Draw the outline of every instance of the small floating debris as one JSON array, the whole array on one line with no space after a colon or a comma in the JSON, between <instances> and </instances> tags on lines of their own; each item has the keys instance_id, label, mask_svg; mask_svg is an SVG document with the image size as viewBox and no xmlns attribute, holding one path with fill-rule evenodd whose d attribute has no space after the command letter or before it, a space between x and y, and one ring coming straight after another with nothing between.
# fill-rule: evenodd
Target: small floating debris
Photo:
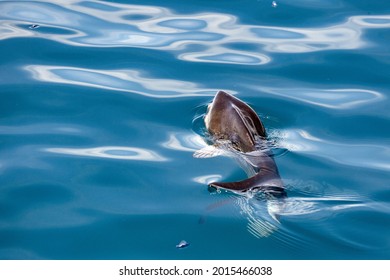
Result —
<instances>
[{"instance_id":1,"label":"small floating debris","mask_svg":"<svg viewBox=\"0 0 390 280\"><path fill-rule=\"evenodd\" d=\"M29 29L36 29L40 27L41 26L37 24L33 24L29 26Z\"/></svg>"},{"instance_id":2,"label":"small floating debris","mask_svg":"<svg viewBox=\"0 0 390 280\"><path fill-rule=\"evenodd\" d=\"M272 7L275 8L278 6L277 2L276 1L272 1Z\"/></svg>"},{"instance_id":3,"label":"small floating debris","mask_svg":"<svg viewBox=\"0 0 390 280\"><path fill-rule=\"evenodd\" d=\"M187 241L183 240L181 241L180 242L180 243L176 245L176 249L177 248L179 249L188 247L190 245Z\"/></svg>"}]
</instances>

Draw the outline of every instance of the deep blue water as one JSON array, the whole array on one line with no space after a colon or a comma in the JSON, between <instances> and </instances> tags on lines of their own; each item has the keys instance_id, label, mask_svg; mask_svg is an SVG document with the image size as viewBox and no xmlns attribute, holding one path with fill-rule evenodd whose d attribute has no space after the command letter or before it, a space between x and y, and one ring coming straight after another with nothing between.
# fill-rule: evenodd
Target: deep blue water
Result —
<instances>
[{"instance_id":1,"label":"deep blue water","mask_svg":"<svg viewBox=\"0 0 390 280\"><path fill-rule=\"evenodd\" d=\"M390 259L390 250L390 5L388 1L335 0L291 1L246 0L242 1L94 1L61 0L55 1L0 1L0 259ZM280 151L275 157L289 197L282 201L270 201L227 193L210 192L206 184L213 180L238 180L247 177L234 160L224 157L198 159L191 157L194 151L205 146L201 133L203 128L202 118L208 105L219 88L232 93L250 104L261 117L270 136ZM175 247L183 239L191 245L181 250Z\"/></svg>"}]
</instances>

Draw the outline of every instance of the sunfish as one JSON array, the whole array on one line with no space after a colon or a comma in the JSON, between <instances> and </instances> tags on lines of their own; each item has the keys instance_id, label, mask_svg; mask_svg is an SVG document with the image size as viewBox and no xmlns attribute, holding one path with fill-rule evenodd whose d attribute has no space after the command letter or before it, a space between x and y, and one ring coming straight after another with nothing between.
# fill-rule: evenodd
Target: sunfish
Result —
<instances>
[{"instance_id":1,"label":"sunfish","mask_svg":"<svg viewBox=\"0 0 390 280\"><path fill-rule=\"evenodd\" d=\"M267 142L267 136L264 126L255 111L247 104L235 97L223 91L219 91L209 106L204 120L208 135L209 141L211 145L195 152L193 156L196 158L206 158L226 154L234 156L243 167L250 177L244 180L235 182L213 182L208 185L213 188L230 190L234 192L261 191L267 194L278 197L286 196L283 183L280 176L270 148L263 149Z\"/></svg>"}]
</instances>

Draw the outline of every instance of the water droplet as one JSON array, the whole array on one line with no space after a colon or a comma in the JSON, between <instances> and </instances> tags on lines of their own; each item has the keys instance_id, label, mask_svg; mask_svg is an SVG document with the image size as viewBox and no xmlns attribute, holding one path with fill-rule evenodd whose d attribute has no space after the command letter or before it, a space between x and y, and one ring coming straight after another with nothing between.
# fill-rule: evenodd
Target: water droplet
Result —
<instances>
[{"instance_id":1,"label":"water droplet","mask_svg":"<svg viewBox=\"0 0 390 280\"><path fill-rule=\"evenodd\" d=\"M272 7L275 8L278 6L277 2L276 1L272 1Z\"/></svg>"},{"instance_id":2,"label":"water droplet","mask_svg":"<svg viewBox=\"0 0 390 280\"><path fill-rule=\"evenodd\" d=\"M180 242L180 243L176 245L176 248L180 248L178 249L188 247L190 245L187 241L183 240L181 241Z\"/></svg>"},{"instance_id":3,"label":"water droplet","mask_svg":"<svg viewBox=\"0 0 390 280\"><path fill-rule=\"evenodd\" d=\"M38 24L33 24L29 26L29 29L36 29L40 27Z\"/></svg>"}]
</instances>

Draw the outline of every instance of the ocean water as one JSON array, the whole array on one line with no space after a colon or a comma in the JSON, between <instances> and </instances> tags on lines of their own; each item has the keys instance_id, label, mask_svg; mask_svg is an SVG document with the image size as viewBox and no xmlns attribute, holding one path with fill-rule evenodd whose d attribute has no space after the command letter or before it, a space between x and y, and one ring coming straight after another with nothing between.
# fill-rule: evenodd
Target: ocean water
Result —
<instances>
[{"instance_id":1,"label":"ocean water","mask_svg":"<svg viewBox=\"0 0 390 280\"><path fill-rule=\"evenodd\" d=\"M0 259L389 259L390 254L390 2L375 0L318 0L168 1L97 1L58 0L54 1L0 1ZM227 181L245 179L246 175L235 161L226 157L203 159L193 158L192 153L206 145L202 137L205 108L218 90L226 90L251 105L263 120L271 141L275 143L275 159L288 194L286 199L274 200L209 190L206 184L214 180ZM183 239L190 245L180 249L176 247Z\"/></svg>"}]
</instances>

